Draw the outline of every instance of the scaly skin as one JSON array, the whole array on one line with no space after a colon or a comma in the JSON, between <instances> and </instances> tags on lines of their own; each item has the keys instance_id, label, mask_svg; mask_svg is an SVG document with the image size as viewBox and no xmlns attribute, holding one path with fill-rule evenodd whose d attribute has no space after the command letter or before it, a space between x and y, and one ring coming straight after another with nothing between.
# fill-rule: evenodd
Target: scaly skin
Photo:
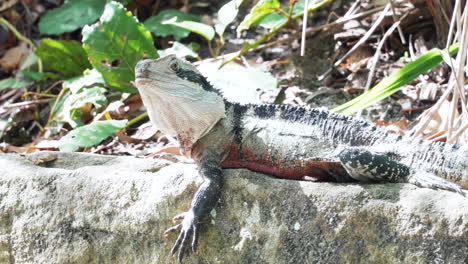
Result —
<instances>
[{"instance_id":1,"label":"scaly skin","mask_svg":"<svg viewBox=\"0 0 468 264\"><path fill-rule=\"evenodd\" d=\"M212 87L200 73L190 64L173 56L168 56L160 59L140 61L136 67L136 83L153 123L163 132L177 137L185 154L195 160L205 181L194 196L190 210L176 217L181 223L167 230L166 233L180 231L171 253L175 254L178 250L178 258L181 262L186 247L192 237L192 250L197 253L198 224L216 205L222 189L224 168L245 168L287 179L304 180L322 180L344 182L356 181L385 182L409 182L419 186L453 191L465 194L456 183L468 188L468 147L414 140L394 134L385 133L372 124L365 121L320 110L281 105L243 105L226 101L218 90Z\"/></svg>"}]
</instances>

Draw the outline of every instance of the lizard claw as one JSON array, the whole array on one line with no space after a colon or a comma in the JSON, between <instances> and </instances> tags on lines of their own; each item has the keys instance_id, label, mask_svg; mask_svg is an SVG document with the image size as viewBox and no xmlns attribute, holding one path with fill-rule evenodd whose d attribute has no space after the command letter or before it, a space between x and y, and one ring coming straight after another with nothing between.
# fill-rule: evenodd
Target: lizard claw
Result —
<instances>
[{"instance_id":1,"label":"lizard claw","mask_svg":"<svg viewBox=\"0 0 468 264\"><path fill-rule=\"evenodd\" d=\"M179 214L173 217L173 219L172 219L175 224L176 222L181 220L184 219L187 212L185 212L180 214Z\"/></svg>"},{"instance_id":2,"label":"lizard claw","mask_svg":"<svg viewBox=\"0 0 468 264\"><path fill-rule=\"evenodd\" d=\"M198 230L196 220L194 216L193 212L189 211L178 215L173 220L182 220L182 222L166 230L163 234L166 236L171 233L173 233L177 231L180 232L178 237L173 246L171 250L171 255L174 256L178 251L177 257L181 263L184 255L184 251L191 237L192 237L192 249L195 254L198 255L197 247L198 235Z\"/></svg>"},{"instance_id":3,"label":"lizard claw","mask_svg":"<svg viewBox=\"0 0 468 264\"><path fill-rule=\"evenodd\" d=\"M164 235L167 236L171 233L173 233L177 231L180 232L181 228L181 224L178 224L168 229L164 232Z\"/></svg>"}]
</instances>

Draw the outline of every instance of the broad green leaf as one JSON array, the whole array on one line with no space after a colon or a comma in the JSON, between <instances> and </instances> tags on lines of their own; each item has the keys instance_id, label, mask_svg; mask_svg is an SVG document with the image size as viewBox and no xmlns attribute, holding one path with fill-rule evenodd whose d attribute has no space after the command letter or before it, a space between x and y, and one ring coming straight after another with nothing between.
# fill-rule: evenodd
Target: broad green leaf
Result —
<instances>
[{"instance_id":1,"label":"broad green leaf","mask_svg":"<svg viewBox=\"0 0 468 264\"><path fill-rule=\"evenodd\" d=\"M202 36L209 41L212 40L215 34L214 28L210 26L202 23L191 21L185 21L177 22L177 20L174 16L174 18L164 21L163 24L168 24L176 26L190 31L200 35Z\"/></svg>"},{"instance_id":2,"label":"broad green leaf","mask_svg":"<svg viewBox=\"0 0 468 264\"><path fill-rule=\"evenodd\" d=\"M39 31L44 34L58 35L67 32L71 32L97 20L102 13L107 0L72 0L65 3L59 8L49 11L46 15L42 16L39 22Z\"/></svg>"},{"instance_id":3,"label":"broad green leaf","mask_svg":"<svg viewBox=\"0 0 468 264\"><path fill-rule=\"evenodd\" d=\"M144 29L143 25L138 22L120 3L110 2L106 6L99 23L84 27L82 31L84 47L88 55L92 65L101 73L104 79L113 89L124 92L137 92L131 83L134 79L134 68L137 62L144 58L158 58L157 52L153 45L151 33Z\"/></svg>"},{"instance_id":4,"label":"broad green leaf","mask_svg":"<svg viewBox=\"0 0 468 264\"><path fill-rule=\"evenodd\" d=\"M88 61L86 53L79 42L74 40L65 40L59 41L51 39L42 39L39 47L35 51L36 55L41 58L45 71L53 71L67 78L81 75L84 70L91 67Z\"/></svg>"},{"instance_id":5,"label":"broad green leaf","mask_svg":"<svg viewBox=\"0 0 468 264\"><path fill-rule=\"evenodd\" d=\"M272 12L258 22L258 25L267 28L274 28L279 26L287 21L287 18L283 15L282 15L277 12ZM293 6L292 18L295 19L302 16L304 11L305 4L305 0L300 0ZM320 7L332 1L333 0L315 0L317 1L309 0L308 11L314 11ZM289 13L289 6L282 9L287 13Z\"/></svg>"},{"instance_id":6,"label":"broad green leaf","mask_svg":"<svg viewBox=\"0 0 468 264\"><path fill-rule=\"evenodd\" d=\"M434 48L399 70L384 79L373 88L348 102L333 109L330 111L341 112L345 114L352 114L369 106L391 95L399 90L399 88L413 80L420 75L425 73L434 67L443 62L444 51ZM453 55L458 52L459 45L456 43L449 47L449 54Z\"/></svg>"},{"instance_id":7,"label":"broad green leaf","mask_svg":"<svg viewBox=\"0 0 468 264\"><path fill-rule=\"evenodd\" d=\"M264 17L258 24L258 25L269 29L277 27L286 22L287 18L283 15L282 15L277 12L273 12Z\"/></svg>"},{"instance_id":8,"label":"broad green leaf","mask_svg":"<svg viewBox=\"0 0 468 264\"><path fill-rule=\"evenodd\" d=\"M174 25L168 24L164 24L164 22L171 19L175 17L177 22L190 21L200 22L200 18L194 15L185 13L177 10L170 10L172 9L159 12L158 15L151 17L144 22L144 25L146 29L152 32L157 36L165 37L171 35L178 41L186 37L190 34L190 30L185 29Z\"/></svg>"},{"instance_id":9,"label":"broad green leaf","mask_svg":"<svg viewBox=\"0 0 468 264\"><path fill-rule=\"evenodd\" d=\"M158 52L161 57L163 57L172 54L176 55L180 58L190 57L194 58L198 57L198 54L193 51L192 49L187 46L176 41L175 40L172 47L164 50L159 50Z\"/></svg>"},{"instance_id":10,"label":"broad green leaf","mask_svg":"<svg viewBox=\"0 0 468 264\"><path fill-rule=\"evenodd\" d=\"M215 30L218 35L222 37L226 28L235 18L237 16L239 7L243 1L244 0L231 0L220 8L217 15L219 23L215 25Z\"/></svg>"},{"instance_id":11,"label":"broad green leaf","mask_svg":"<svg viewBox=\"0 0 468 264\"><path fill-rule=\"evenodd\" d=\"M22 76L25 79L29 81L37 83L41 83L53 80L60 80L63 78L62 77L56 74L49 72L38 72L22 70L18 72L18 76Z\"/></svg>"},{"instance_id":12,"label":"broad green leaf","mask_svg":"<svg viewBox=\"0 0 468 264\"><path fill-rule=\"evenodd\" d=\"M198 53L200 50L200 44L196 42L189 42L191 43L184 45L187 47L193 51L193 52Z\"/></svg>"},{"instance_id":13,"label":"broad green leaf","mask_svg":"<svg viewBox=\"0 0 468 264\"><path fill-rule=\"evenodd\" d=\"M21 74L27 79L31 81L38 81L42 79L44 77L45 73L41 72L22 71L21 71Z\"/></svg>"},{"instance_id":14,"label":"broad green leaf","mask_svg":"<svg viewBox=\"0 0 468 264\"><path fill-rule=\"evenodd\" d=\"M252 9L250 13L246 16L237 29L237 33L248 29L252 26L258 24L264 17L273 12L275 12L276 9L280 8L280 4L279 0L260 0Z\"/></svg>"},{"instance_id":15,"label":"broad green leaf","mask_svg":"<svg viewBox=\"0 0 468 264\"><path fill-rule=\"evenodd\" d=\"M30 84L30 83L13 78L5 78L7 79L0 80L0 90L10 89L21 88L26 86Z\"/></svg>"},{"instance_id":16,"label":"broad green leaf","mask_svg":"<svg viewBox=\"0 0 468 264\"><path fill-rule=\"evenodd\" d=\"M38 57L35 53L31 53L25 60L22 64L16 76L16 78L37 84L58 80L62 80L64 77L54 73L50 72L39 72L38 63Z\"/></svg>"},{"instance_id":17,"label":"broad green leaf","mask_svg":"<svg viewBox=\"0 0 468 264\"><path fill-rule=\"evenodd\" d=\"M110 136L114 134L119 130L124 129L128 121L126 120L106 120L104 121L96 121L88 125L83 126L75 129L70 132L65 136L60 139L58 143L60 151L71 152L76 150L81 147L90 147L98 144Z\"/></svg>"},{"instance_id":18,"label":"broad green leaf","mask_svg":"<svg viewBox=\"0 0 468 264\"><path fill-rule=\"evenodd\" d=\"M91 88L84 88L78 93L67 93L57 105L57 107L54 113L54 122L53 126L58 126L59 123L69 123L73 128L84 125L81 121L81 112L80 108L88 104L92 104L97 108L107 104L107 99L104 94L106 91L106 89L99 87L95 87Z\"/></svg>"},{"instance_id":19,"label":"broad green leaf","mask_svg":"<svg viewBox=\"0 0 468 264\"><path fill-rule=\"evenodd\" d=\"M79 92L82 88L91 86L95 84L105 84L105 82L102 76L96 69L91 69L93 70L87 70L85 71L83 76L76 77L65 81L63 82L62 86L65 87L69 88L72 93L75 94Z\"/></svg>"}]
</instances>

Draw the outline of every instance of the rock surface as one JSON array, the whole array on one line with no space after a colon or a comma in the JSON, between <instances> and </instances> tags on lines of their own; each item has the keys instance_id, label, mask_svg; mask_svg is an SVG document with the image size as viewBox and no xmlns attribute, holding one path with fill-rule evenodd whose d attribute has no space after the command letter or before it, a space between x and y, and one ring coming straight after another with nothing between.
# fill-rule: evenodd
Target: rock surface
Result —
<instances>
[{"instance_id":1,"label":"rock surface","mask_svg":"<svg viewBox=\"0 0 468 264\"><path fill-rule=\"evenodd\" d=\"M376 184L370 185L317 183L281 180L244 170L227 170L226 187L217 208L202 226L198 258L188 253L184 263L462 263L467 260L468 244L468 199L454 193L420 188L407 184ZM72 153L38 153L29 155L0 154L0 263L171 263L169 252L175 237L165 238L161 233L172 225L171 217L189 208L191 197L202 181L192 164L171 164L166 161Z\"/></svg>"}]
</instances>

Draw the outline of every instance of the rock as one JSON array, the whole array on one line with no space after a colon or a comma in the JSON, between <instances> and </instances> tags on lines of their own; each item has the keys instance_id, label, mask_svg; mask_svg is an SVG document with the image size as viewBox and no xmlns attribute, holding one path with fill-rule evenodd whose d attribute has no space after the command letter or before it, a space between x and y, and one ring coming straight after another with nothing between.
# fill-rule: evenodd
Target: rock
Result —
<instances>
[{"instance_id":1,"label":"rock","mask_svg":"<svg viewBox=\"0 0 468 264\"><path fill-rule=\"evenodd\" d=\"M456 193L419 188L409 184L348 184L318 183L282 180L243 170L226 170L226 186L218 206L201 227L200 256L187 255L184 263L464 263L468 249L468 199ZM159 160L94 155L77 153L35 154L24 155L0 154L0 263L171 263L169 252L176 237L165 238L161 233L172 225L172 216L189 209L191 198L201 181L193 164L173 164Z\"/></svg>"}]
</instances>

